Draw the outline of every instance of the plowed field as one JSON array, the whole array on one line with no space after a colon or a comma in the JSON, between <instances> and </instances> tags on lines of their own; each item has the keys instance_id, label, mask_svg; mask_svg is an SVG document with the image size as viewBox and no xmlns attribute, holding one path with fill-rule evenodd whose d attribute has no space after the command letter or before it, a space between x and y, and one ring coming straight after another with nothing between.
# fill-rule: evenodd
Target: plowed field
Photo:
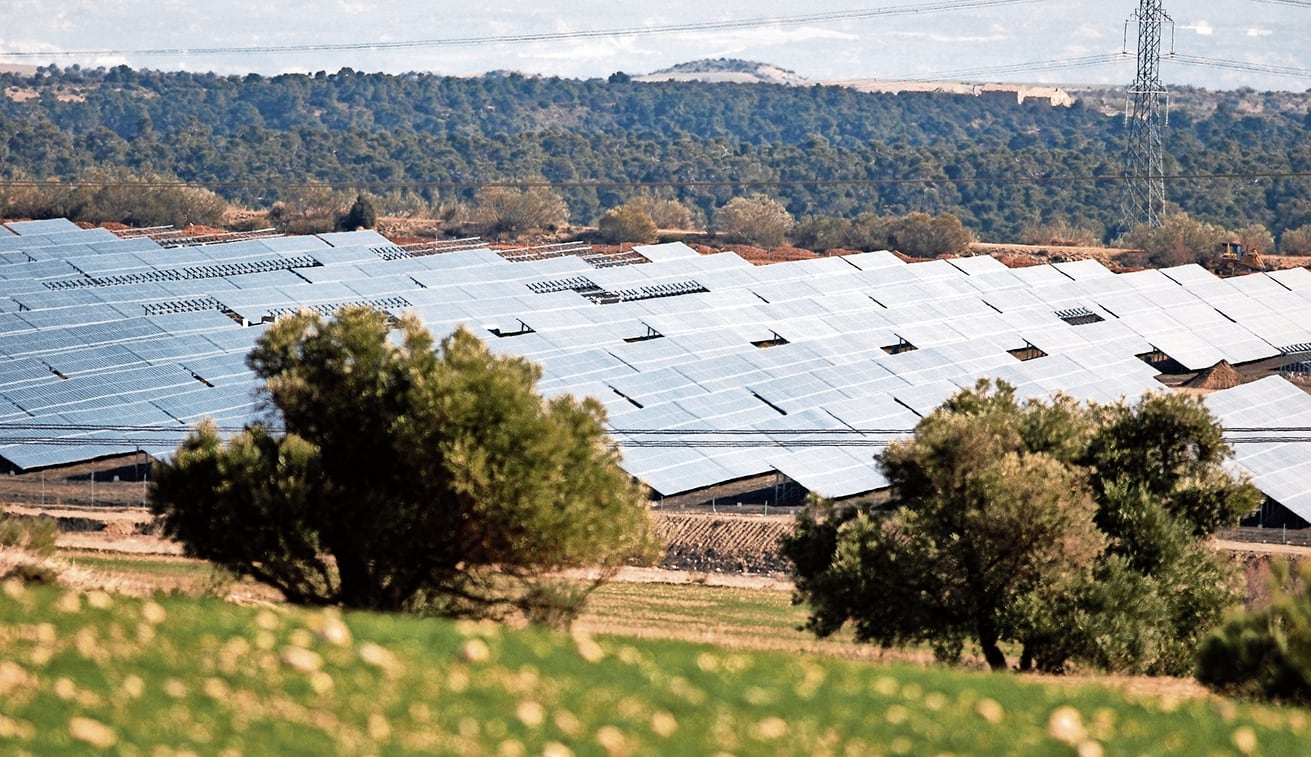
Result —
<instances>
[{"instance_id":1,"label":"plowed field","mask_svg":"<svg viewBox=\"0 0 1311 757\"><path fill-rule=\"evenodd\" d=\"M778 553L778 539L792 530L794 518L790 516L721 515L698 513L654 513L656 530L666 549L662 567L675 570L753 573L782 573L788 571L788 564Z\"/></svg>"}]
</instances>

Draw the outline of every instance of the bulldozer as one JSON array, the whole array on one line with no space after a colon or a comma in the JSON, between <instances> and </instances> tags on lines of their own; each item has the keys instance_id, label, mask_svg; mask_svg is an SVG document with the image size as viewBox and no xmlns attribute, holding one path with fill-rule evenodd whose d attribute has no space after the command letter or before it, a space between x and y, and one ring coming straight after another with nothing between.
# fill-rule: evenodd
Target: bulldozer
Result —
<instances>
[{"instance_id":1,"label":"bulldozer","mask_svg":"<svg viewBox=\"0 0 1311 757\"><path fill-rule=\"evenodd\" d=\"M1265 261L1257 250L1246 249L1242 243L1235 241L1226 241L1219 244L1215 266L1216 273L1225 276L1230 276L1239 274L1266 270Z\"/></svg>"}]
</instances>

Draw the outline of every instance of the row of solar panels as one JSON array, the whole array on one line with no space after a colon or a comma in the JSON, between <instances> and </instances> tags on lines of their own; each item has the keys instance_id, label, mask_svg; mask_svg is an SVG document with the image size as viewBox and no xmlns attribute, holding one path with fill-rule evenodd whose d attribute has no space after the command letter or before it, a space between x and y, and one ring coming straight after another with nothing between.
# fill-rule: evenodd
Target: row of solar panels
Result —
<instances>
[{"instance_id":1,"label":"row of solar panels","mask_svg":"<svg viewBox=\"0 0 1311 757\"><path fill-rule=\"evenodd\" d=\"M598 268L582 254L512 262L487 248L411 257L372 232L258 240L170 250L57 220L10 224L0 245L0 424L45 424L60 444L37 444L38 431L0 446L0 455L24 469L109 454L115 437L81 429L113 416L119 425L164 429L131 440L154 454L168 454L180 428L209 413L234 426L253 418L253 378L242 363L264 320L299 305L322 310L361 301L416 313L438 335L465 324L500 352L529 356L544 366L543 391L593 394L606 403L628 470L661 493L672 494L776 470L823 495L844 496L883 486L871 458L887 435L851 433L863 429L907 430L941 400L980 377L1006 378L1026 397L1065 391L1081 398L1109 401L1159 388L1153 369L1136 356L1158 352L1195 371L1223 359L1238 363L1278 356L1283 346L1311 341L1311 272L1302 269L1221 281L1195 265L1115 276L1093 260L1012 270L987 257L908 264L885 252L756 267L731 254L703 256L679 244L640 248L648 264ZM590 286L608 292L653 292L656 296L604 303L583 294ZM815 436L849 432L845 448ZM684 431L688 436L644 437L641 430ZM189 278L163 274L181 269L215 273ZM778 446L741 447L742 438Z\"/></svg>"}]
</instances>

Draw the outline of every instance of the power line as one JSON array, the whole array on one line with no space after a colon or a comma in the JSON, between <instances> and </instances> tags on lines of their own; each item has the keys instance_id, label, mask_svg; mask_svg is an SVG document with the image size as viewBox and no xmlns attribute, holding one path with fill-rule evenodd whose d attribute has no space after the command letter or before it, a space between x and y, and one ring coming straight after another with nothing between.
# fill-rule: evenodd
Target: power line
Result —
<instances>
[{"instance_id":1,"label":"power line","mask_svg":"<svg viewBox=\"0 0 1311 757\"><path fill-rule=\"evenodd\" d=\"M1194 66L1258 73L1304 79L1311 79L1311 69L1224 59L1218 59L1174 53L1167 57L1172 61Z\"/></svg>"},{"instance_id":2,"label":"power line","mask_svg":"<svg viewBox=\"0 0 1311 757\"><path fill-rule=\"evenodd\" d=\"M842 428L774 429L740 428L727 429L613 428L607 431L621 447L694 449L729 448L883 448L914 435L914 428ZM190 428L121 424L20 423L0 424L0 445L135 447L167 446L180 444L191 432ZM1228 427L1221 430L1230 445L1291 443L1311 444L1311 426L1262 426L1258 427ZM219 426L214 429L223 435L234 435L246 429L240 426ZM284 433L283 429L269 428L270 433Z\"/></svg>"},{"instance_id":3,"label":"power line","mask_svg":"<svg viewBox=\"0 0 1311 757\"><path fill-rule=\"evenodd\" d=\"M1032 3L1041 0L966 0L962 2L933 2L858 10L734 20L691 22L678 24L593 30L459 37L388 42L364 42L192 48L187 47L64 51L16 51L0 52L0 57L160 56L165 55L182 55L193 56L384 50L455 47L579 40L620 36L646 36L693 32L726 31L755 28L763 26L788 26L949 12Z\"/></svg>"},{"instance_id":4,"label":"power line","mask_svg":"<svg viewBox=\"0 0 1311 757\"><path fill-rule=\"evenodd\" d=\"M380 190L405 189L466 190L493 187L562 189L585 188L617 189L630 188L745 188L855 186L1100 183L1141 179L1147 176L1127 174L1102 175L1080 174L1078 175L904 178L854 179L791 179L655 180L649 181L611 180L573 180L565 181L504 179L481 181L259 181L255 180L202 182L167 181L115 182L36 180L0 180L0 188L63 189L92 188L190 189L293 189L324 188L337 190L356 189ZM1249 172L1153 174L1150 179L1165 181L1291 179L1311 179L1311 171L1253 171Z\"/></svg>"},{"instance_id":5,"label":"power line","mask_svg":"<svg viewBox=\"0 0 1311 757\"><path fill-rule=\"evenodd\" d=\"M968 78L978 78L1050 71L1089 68L1119 64L1133 58L1127 52L1123 52L1040 61L982 66L941 71L913 76L900 77L901 81L930 82ZM1203 68L1232 70L1298 79L1311 79L1311 69L1298 67L1214 58L1170 52L1162 56L1165 61Z\"/></svg>"},{"instance_id":6,"label":"power line","mask_svg":"<svg viewBox=\"0 0 1311 757\"><path fill-rule=\"evenodd\" d=\"M1120 63L1129 59L1128 53L1121 52L1042 61L1033 61L1024 63L1004 64L949 70L914 76L899 77L900 81L929 82L962 78L967 78L1081 68L1085 68Z\"/></svg>"}]
</instances>

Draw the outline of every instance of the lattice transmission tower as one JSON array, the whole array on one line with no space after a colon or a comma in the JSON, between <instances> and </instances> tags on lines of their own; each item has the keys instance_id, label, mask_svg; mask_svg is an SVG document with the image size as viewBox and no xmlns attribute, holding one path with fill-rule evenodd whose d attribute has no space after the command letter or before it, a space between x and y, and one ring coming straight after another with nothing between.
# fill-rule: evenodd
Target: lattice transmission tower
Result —
<instances>
[{"instance_id":1,"label":"lattice transmission tower","mask_svg":"<svg viewBox=\"0 0 1311 757\"><path fill-rule=\"evenodd\" d=\"M1126 23L1126 44L1129 24L1136 22L1138 30L1137 75L1128 92L1129 103L1126 112L1128 139L1125 157L1121 223L1122 231L1128 231L1139 225L1159 226L1165 200L1163 128L1165 116L1164 104L1166 92L1160 77L1160 66L1163 29L1168 24L1172 29L1173 21L1164 11L1161 0L1140 0L1139 7Z\"/></svg>"}]
</instances>

